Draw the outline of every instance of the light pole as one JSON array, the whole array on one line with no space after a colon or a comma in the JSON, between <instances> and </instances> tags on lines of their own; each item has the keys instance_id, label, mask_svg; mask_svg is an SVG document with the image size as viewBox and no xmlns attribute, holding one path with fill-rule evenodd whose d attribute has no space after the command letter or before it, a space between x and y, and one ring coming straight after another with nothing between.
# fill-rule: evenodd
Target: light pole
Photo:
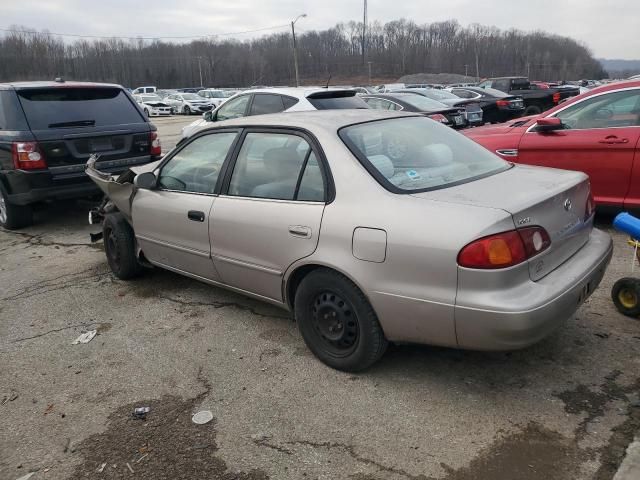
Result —
<instances>
[{"instance_id":1,"label":"light pole","mask_svg":"<svg viewBox=\"0 0 640 480\"><path fill-rule=\"evenodd\" d=\"M304 14L301 14L292 21L291 24L293 43L294 65L295 73L296 87L299 87L299 74L298 67L297 50L295 32L295 24L300 18L304 18L308 15Z\"/></svg>"}]
</instances>

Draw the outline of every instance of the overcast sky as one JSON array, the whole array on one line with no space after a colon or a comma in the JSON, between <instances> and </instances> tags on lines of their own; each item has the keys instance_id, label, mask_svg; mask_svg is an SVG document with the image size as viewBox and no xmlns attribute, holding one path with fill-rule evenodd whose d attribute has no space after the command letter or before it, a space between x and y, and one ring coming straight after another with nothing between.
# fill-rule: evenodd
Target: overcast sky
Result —
<instances>
[{"instance_id":1,"label":"overcast sky","mask_svg":"<svg viewBox=\"0 0 640 480\"><path fill-rule=\"evenodd\" d=\"M286 24L302 12L309 16L296 23L296 29L304 30L328 28L341 21L362 20L362 0L66 0L0 0L0 29L15 24L62 33L129 36L198 35L244 31ZM587 44L597 57L631 59L640 59L640 0L532 0L528 1L506 0L369 0L369 19L383 22L404 17L420 24L454 18L464 25L474 23L526 30L542 30L575 38ZM242 40L257 33L238 35Z\"/></svg>"}]
</instances>

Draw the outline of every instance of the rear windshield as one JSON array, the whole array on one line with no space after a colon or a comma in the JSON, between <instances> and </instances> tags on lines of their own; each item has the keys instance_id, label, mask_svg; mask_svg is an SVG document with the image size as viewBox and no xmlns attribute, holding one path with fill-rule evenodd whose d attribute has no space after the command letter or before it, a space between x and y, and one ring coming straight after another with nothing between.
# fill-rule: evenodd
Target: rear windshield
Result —
<instances>
[{"instance_id":1,"label":"rear windshield","mask_svg":"<svg viewBox=\"0 0 640 480\"><path fill-rule=\"evenodd\" d=\"M398 97L398 99L412 106L420 111L429 111L440 110L449 108L449 107L431 98L430 98L415 94L406 94Z\"/></svg>"},{"instance_id":2,"label":"rear windshield","mask_svg":"<svg viewBox=\"0 0 640 480\"><path fill-rule=\"evenodd\" d=\"M396 193L413 193L437 189L464 183L508 169L511 165L484 148L448 127L441 125L426 117L412 117L408 118L394 118L354 125L341 129L339 133L340 137L368 171L387 189Z\"/></svg>"},{"instance_id":3,"label":"rear windshield","mask_svg":"<svg viewBox=\"0 0 640 480\"><path fill-rule=\"evenodd\" d=\"M32 89L17 91L31 130L42 130L50 128L63 128L105 126L146 122L124 91L117 88L84 88L66 87L58 88Z\"/></svg>"},{"instance_id":4,"label":"rear windshield","mask_svg":"<svg viewBox=\"0 0 640 480\"><path fill-rule=\"evenodd\" d=\"M329 92L317 94L307 97L307 100L318 110L341 109L367 109L368 107L364 101L360 97L356 96L356 92L352 91L346 92Z\"/></svg>"},{"instance_id":5,"label":"rear windshield","mask_svg":"<svg viewBox=\"0 0 640 480\"><path fill-rule=\"evenodd\" d=\"M509 94L499 90L491 88L484 88L485 92L490 95L497 98L503 98L509 96Z\"/></svg>"},{"instance_id":6,"label":"rear windshield","mask_svg":"<svg viewBox=\"0 0 640 480\"><path fill-rule=\"evenodd\" d=\"M436 100L449 99L459 100L459 97L447 91L438 89L421 89L421 93L428 97Z\"/></svg>"}]
</instances>

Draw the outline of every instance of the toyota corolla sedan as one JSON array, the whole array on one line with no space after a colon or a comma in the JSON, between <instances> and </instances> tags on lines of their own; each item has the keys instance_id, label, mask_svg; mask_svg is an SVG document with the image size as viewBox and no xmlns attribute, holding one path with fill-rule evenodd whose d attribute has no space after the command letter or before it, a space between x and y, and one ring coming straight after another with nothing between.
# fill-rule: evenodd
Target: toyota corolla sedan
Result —
<instances>
[{"instance_id":1,"label":"toyota corolla sedan","mask_svg":"<svg viewBox=\"0 0 640 480\"><path fill-rule=\"evenodd\" d=\"M86 171L108 196L102 208L89 216L101 221L107 261L116 276L125 280L141 273L143 265L160 267L275 304L293 312L305 343L318 358L331 367L349 371L363 370L381 358L389 342L410 342L468 349L507 350L525 347L544 338L570 317L599 284L613 252L610 236L593 228L593 205L588 178L583 173L510 164L451 129L420 115L367 110L337 110L267 115L220 122L190 137L160 161L130 170L117 178L96 169L96 158L89 160Z\"/></svg>"}]
</instances>

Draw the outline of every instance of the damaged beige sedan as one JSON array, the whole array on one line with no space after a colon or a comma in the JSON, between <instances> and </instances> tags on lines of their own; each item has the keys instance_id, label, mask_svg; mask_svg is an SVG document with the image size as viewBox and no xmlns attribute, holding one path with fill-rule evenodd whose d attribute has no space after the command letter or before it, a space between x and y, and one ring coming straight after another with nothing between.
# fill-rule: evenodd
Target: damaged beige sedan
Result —
<instances>
[{"instance_id":1,"label":"damaged beige sedan","mask_svg":"<svg viewBox=\"0 0 640 480\"><path fill-rule=\"evenodd\" d=\"M451 129L422 116L365 110L340 110L269 115L231 120L199 131L156 163L136 168L116 178L98 170L100 162L92 158L86 171L107 195L101 208L91 213L92 221L102 221L106 256L115 275L124 280L139 274L145 265L154 265L272 303L293 312L305 342L319 359L337 369L353 371L369 367L382 356L389 341L419 343L471 349L502 350L521 348L539 341L568 319L598 286L613 252L610 236L593 228L594 207L587 176L581 173L509 164Z\"/></svg>"}]
</instances>

